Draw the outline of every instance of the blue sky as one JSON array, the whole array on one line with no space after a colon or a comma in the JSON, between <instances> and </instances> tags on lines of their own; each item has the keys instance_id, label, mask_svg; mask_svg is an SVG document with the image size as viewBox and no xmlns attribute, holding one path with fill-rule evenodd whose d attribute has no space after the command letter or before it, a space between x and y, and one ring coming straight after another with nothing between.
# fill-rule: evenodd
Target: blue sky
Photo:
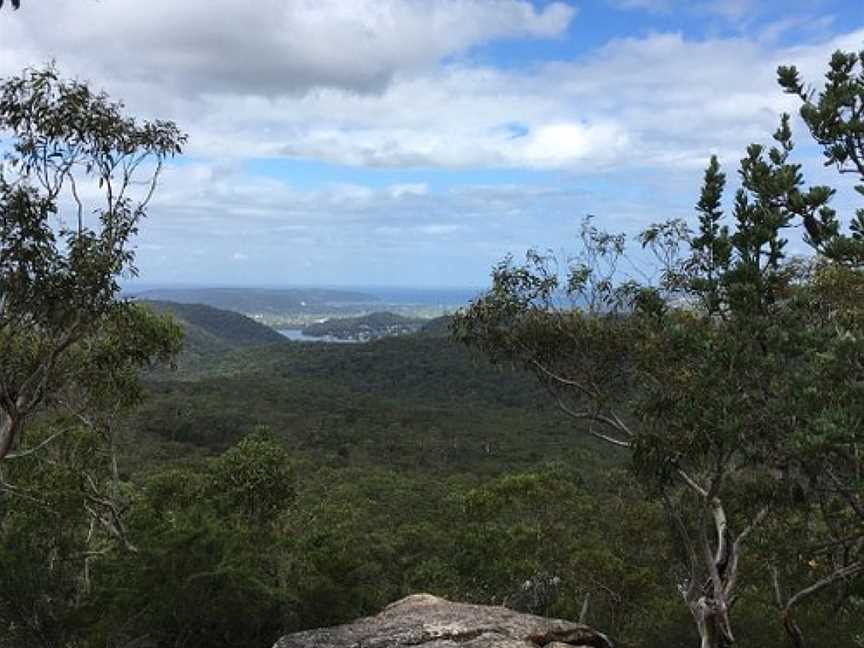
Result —
<instances>
[{"instance_id":1,"label":"blue sky","mask_svg":"<svg viewBox=\"0 0 864 648\"><path fill-rule=\"evenodd\" d=\"M864 47L864 3L836 0L597 0L589 1L467 0L260 0L247 9L233 0L153 0L39 0L16 12L0 11L0 76L54 58L63 72L89 80L142 116L173 119L191 134L187 153L167 168L137 244L141 281L151 283L474 286L486 284L491 265L510 251L520 255L527 247L572 250L580 217L591 212L608 229L633 233L652 222L672 217L692 217L703 166L711 153L719 155L734 185L735 166L748 142L768 140L781 112L797 106L775 86L776 65L794 62L816 83L832 50ZM809 182L839 183L796 123L797 153ZM855 204L846 179L837 206L848 210Z\"/></svg>"}]
</instances>

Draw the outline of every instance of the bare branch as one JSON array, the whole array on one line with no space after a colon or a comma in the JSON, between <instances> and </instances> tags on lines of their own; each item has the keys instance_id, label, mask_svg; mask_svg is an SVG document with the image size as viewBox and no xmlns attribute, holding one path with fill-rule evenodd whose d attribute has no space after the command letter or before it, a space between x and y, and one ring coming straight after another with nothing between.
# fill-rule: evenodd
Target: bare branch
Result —
<instances>
[{"instance_id":1,"label":"bare branch","mask_svg":"<svg viewBox=\"0 0 864 648\"><path fill-rule=\"evenodd\" d=\"M750 523L737 537L734 543L736 546L740 546L753 531L764 521L771 509L771 503L764 506L759 510Z\"/></svg>"},{"instance_id":2,"label":"bare branch","mask_svg":"<svg viewBox=\"0 0 864 648\"><path fill-rule=\"evenodd\" d=\"M864 562L859 561L836 570L808 587L801 590L791 597L787 602L783 609L789 610L806 598L839 581L856 576L864 572Z\"/></svg>"},{"instance_id":3,"label":"bare branch","mask_svg":"<svg viewBox=\"0 0 864 648\"><path fill-rule=\"evenodd\" d=\"M596 399L597 395L596 391L590 389L583 384L577 381L563 377L550 370L543 364L536 360L531 360L531 363L545 375L560 385L574 387L588 396Z\"/></svg>"},{"instance_id":4,"label":"bare branch","mask_svg":"<svg viewBox=\"0 0 864 648\"><path fill-rule=\"evenodd\" d=\"M708 498L708 491L702 487L685 471L676 464L672 464L676 466L676 473L682 478L689 488L699 495L704 498Z\"/></svg>"},{"instance_id":5,"label":"bare branch","mask_svg":"<svg viewBox=\"0 0 864 648\"><path fill-rule=\"evenodd\" d=\"M77 187L77 183L73 174L69 172L68 177L70 181L70 185L71 193L76 204L77 215L77 232L79 236L83 233L83 205L78 193Z\"/></svg>"},{"instance_id":6,"label":"bare branch","mask_svg":"<svg viewBox=\"0 0 864 648\"><path fill-rule=\"evenodd\" d=\"M727 597L731 596L737 583L738 569L738 562L742 545L747 538L764 520L767 516L771 508L770 503L760 509L745 529L741 531L735 539L732 545L727 568L727 581L725 587L725 592Z\"/></svg>"},{"instance_id":7,"label":"bare branch","mask_svg":"<svg viewBox=\"0 0 864 648\"><path fill-rule=\"evenodd\" d=\"M161 158L157 163L156 168L151 178L150 185L147 193L143 200L139 204L138 208L143 209L147 207L154 194L158 184L158 181L163 165Z\"/></svg>"},{"instance_id":8,"label":"bare branch","mask_svg":"<svg viewBox=\"0 0 864 648\"><path fill-rule=\"evenodd\" d=\"M556 400L559 407L565 414L576 420L586 420L605 424L617 428L612 420L604 416L585 411L586 412L578 412L570 408L560 397L556 396ZM619 447L630 448L632 443L595 431L589 426L585 432L594 437Z\"/></svg>"},{"instance_id":9,"label":"bare branch","mask_svg":"<svg viewBox=\"0 0 864 648\"><path fill-rule=\"evenodd\" d=\"M7 454L4 459L8 460L22 458L33 454L48 445L53 441L63 435L68 430L62 430L52 435L47 439L38 444L38 445L21 452Z\"/></svg>"}]
</instances>

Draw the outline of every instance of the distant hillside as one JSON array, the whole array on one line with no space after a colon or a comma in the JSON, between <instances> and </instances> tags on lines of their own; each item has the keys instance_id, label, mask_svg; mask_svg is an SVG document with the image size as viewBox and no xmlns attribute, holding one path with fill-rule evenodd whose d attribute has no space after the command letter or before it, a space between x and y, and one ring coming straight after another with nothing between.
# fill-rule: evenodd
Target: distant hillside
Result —
<instances>
[{"instance_id":1,"label":"distant hillside","mask_svg":"<svg viewBox=\"0 0 864 648\"><path fill-rule=\"evenodd\" d=\"M246 288L199 288L197 289L162 289L146 290L136 295L137 299L194 304L203 304L218 308L249 314L257 314L313 311L328 307L335 307L358 304L370 304L379 300L373 295L352 291L321 289L268 289Z\"/></svg>"},{"instance_id":2,"label":"distant hillside","mask_svg":"<svg viewBox=\"0 0 864 648\"><path fill-rule=\"evenodd\" d=\"M364 316L344 318L336 318L320 323L309 325L302 330L304 335L315 337L330 337L342 340L352 340L365 341L392 336L413 333L419 330L428 320L407 317L388 312L376 312Z\"/></svg>"},{"instance_id":3,"label":"distant hillside","mask_svg":"<svg viewBox=\"0 0 864 648\"><path fill-rule=\"evenodd\" d=\"M136 300L140 303L146 304L159 312L167 312L174 316L181 324L185 330L184 353L188 356L199 356L238 348L278 343L283 343L285 338L272 329L236 312L224 310L201 304L189 304L164 301Z\"/></svg>"},{"instance_id":4,"label":"distant hillside","mask_svg":"<svg viewBox=\"0 0 864 648\"><path fill-rule=\"evenodd\" d=\"M449 315L445 315L427 321L421 328L418 333L422 336L442 338L450 337L450 326L453 320L453 317Z\"/></svg>"}]
</instances>

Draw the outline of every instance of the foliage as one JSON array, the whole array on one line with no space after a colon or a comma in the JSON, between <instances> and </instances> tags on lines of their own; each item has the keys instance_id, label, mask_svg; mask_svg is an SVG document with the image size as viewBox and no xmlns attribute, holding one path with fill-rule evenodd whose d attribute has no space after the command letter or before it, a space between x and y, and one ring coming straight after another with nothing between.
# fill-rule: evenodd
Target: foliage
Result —
<instances>
[{"instance_id":1,"label":"foliage","mask_svg":"<svg viewBox=\"0 0 864 648\"><path fill-rule=\"evenodd\" d=\"M864 107L864 52L850 52L836 51L830 61L825 84L818 94L804 85L796 66L781 66L778 70L778 79L785 92L799 97L804 102L799 112L815 141L823 147L826 166L835 166L840 173L856 174L863 181L854 189L864 196ZM850 222L850 235L840 234L837 214L830 210L821 211L819 220L804 213L804 222L810 242L822 250L825 255L838 260L860 265L864 258L864 209L858 209Z\"/></svg>"},{"instance_id":2,"label":"foliage","mask_svg":"<svg viewBox=\"0 0 864 648\"><path fill-rule=\"evenodd\" d=\"M177 350L177 331L164 320L150 318L118 299L118 276L135 271L129 243L146 212L163 160L178 153L185 138L172 122L138 122L123 114L123 106L91 91L86 84L61 79L53 67L26 70L22 76L9 78L0 87L0 132L10 138L0 174L0 353L4 357L0 379L0 461L9 454L28 421L44 407L57 404L58 394L71 384L80 389L86 384L80 371L82 364L102 363L97 369L126 373L130 366L143 366L154 356L168 356ZM98 185L102 201L86 207L81 198L85 184ZM142 196L132 195L142 177L146 188ZM63 207L70 202L74 206L67 215Z\"/></svg>"},{"instance_id":3,"label":"foliage","mask_svg":"<svg viewBox=\"0 0 864 648\"><path fill-rule=\"evenodd\" d=\"M4 463L1 476L8 481L0 495L0 646L18 647L23 645L61 647L74 644L77 638L89 631L92 608L86 596L89 585L88 576L92 559L108 539L109 532L100 525L95 525L86 508L98 506L99 493L93 490L93 483L108 470L109 459L98 433L91 428L70 423L70 429L41 452ZM35 425L32 433L42 439L51 431ZM111 539L110 547L117 544Z\"/></svg>"},{"instance_id":4,"label":"foliage","mask_svg":"<svg viewBox=\"0 0 864 648\"><path fill-rule=\"evenodd\" d=\"M288 453L280 443L268 437L264 430L255 434L247 436L213 463L210 488L213 501L224 501L225 506L239 509L242 515L261 523L278 515L292 499L294 488Z\"/></svg>"},{"instance_id":5,"label":"foliage","mask_svg":"<svg viewBox=\"0 0 864 648\"><path fill-rule=\"evenodd\" d=\"M161 373L150 380L150 396L130 421L139 436L128 446L140 465L166 442L191 450L222 451L259 425L265 425L293 451L333 466L398 466L417 471L469 470L494 474L505 468L524 468L586 443L569 439L553 409L539 405L541 393L523 376L501 375L486 366L476 367L467 353L448 344L445 339L407 337L384 340L368 345L311 344L293 343L232 351L192 366L181 356L179 363L187 368L171 375Z\"/></svg>"},{"instance_id":6,"label":"foliage","mask_svg":"<svg viewBox=\"0 0 864 648\"><path fill-rule=\"evenodd\" d=\"M135 272L130 244L152 194L163 161L179 152L185 138L171 122L137 122L123 113L123 106L91 91L85 83L63 80L52 66L5 80L0 87L0 133L7 138L0 176L0 410L0 533L3 538L0 575L0 641L16 645L73 646L94 618L91 595L93 565L114 552L137 553L122 518L129 499L118 478L112 435L117 415L140 399L139 371L176 355L180 345L180 329L169 319L119 299L118 277ZM81 195L98 195L102 199L86 205ZM146 187L142 196L133 195L142 178Z\"/></svg>"},{"instance_id":7,"label":"foliage","mask_svg":"<svg viewBox=\"0 0 864 648\"><path fill-rule=\"evenodd\" d=\"M85 475L104 476L110 456L97 436L74 457L59 455L62 444L49 446L68 481L38 477L49 465L32 455L8 463L4 474L26 493L52 492L63 515L54 518L8 495L0 519L0 541L10 585L28 596L19 596L56 636L55 645L18 627L10 645L126 646L137 641L170 646L266 646L284 632L348 621L375 612L402 595L425 591L459 600L503 603L526 610L578 619L588 598L585 621L610 633L621 646L687 645L686 612L674 600L681 573L671 568L681 546L667 535L663 504L646 500L627 472L610 465L610 457L569 434L566 419L554 419L550 408L530 412L508 403L519 388L528 400L540 397L526 381L469 364L463 352L438 339L407 337L366 345L285 345L235 350L173 375L149 379L144 410L117 439L123 519L133 552L116 541L85 544L90 519L81 503L90 490ZM752 580L735 613L739 641L777 647L782 640L765 626L774 604L768 581ZM158 413L180 409L200 446L189 446L143 430L172 423ZM425 394L408 382L403 389L382 379L387 373L406 374L421 356L426 364ZM81 591L84 550L108 550L89 562L91 590ZM70 560L53 563L25 558L47 553L46 540ZM833 601L818 600L801 624L829 613ZM264 411L271 430L253 429ZM307 431L328 414L334 417L323 427ZM383 366L364 383L376 358ZM461 431L454 451L449 427ZM224 440L215 425L227 416ZM439 449L449 451L449 461L437 460ZM451 390L462 391L462 401L452 401ZM283 378L274 367L296 372Z\"/></svg>"},{"instance_id":8,"label":"foliage","mask_svg":"<svg viewBox=\"0 0 864 648\"><path fill-rule=\"evenodd\" d=\"M668 586L655 568L670 549L663 536L663 509L643 502L627 490L627 475L617 470L604 477L591 475L586 479L577 471L558 463L533 472L507 475L469 491L458 499L457 532L454 560L462 587L459 597L480 602L497 602L535 614L585 620L611 634L624 644L637 643L645 629L643 615L661 601ZM651 539L650 543L633 547L633 535ZM660 626L662 619L653 619Z\"/></svg>"}]
</instances>

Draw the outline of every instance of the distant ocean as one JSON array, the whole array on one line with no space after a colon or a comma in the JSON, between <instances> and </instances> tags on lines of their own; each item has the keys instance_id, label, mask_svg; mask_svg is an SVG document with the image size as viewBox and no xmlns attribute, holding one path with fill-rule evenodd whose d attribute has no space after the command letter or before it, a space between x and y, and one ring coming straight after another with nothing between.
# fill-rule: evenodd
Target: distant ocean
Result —
<instances>
[{"instance_id":1,"label":"distant ocean","mask_svg":"<svg viewBox=\"0 0 864 648\"><path fill-rule=\"evenodd\" d=\"M483 292L484 288L422 288L400 287L362 286L352 286L351 289L378 297L382 304L434 306L448 306L459 307L467 304Z\"/></svg>"},{"instance_id":2,"label":"distant ocean","mask_svg":"<svg viewBox=\"0 0 864 648\"><path fill-rule=\"evenodd\" d=\"M415 287L320 285L304 285L282 286L267 285L253 286L242 286L179 284L153 284L134 282L123 287L123 295L132 296L149 290L204 289L208 288L257 289L321 289L344 290L367 294L377 298L376 304L384 305L435 306L455 309L465 305L485 291L482 287Z\"/></svg>"}]
</instances>

